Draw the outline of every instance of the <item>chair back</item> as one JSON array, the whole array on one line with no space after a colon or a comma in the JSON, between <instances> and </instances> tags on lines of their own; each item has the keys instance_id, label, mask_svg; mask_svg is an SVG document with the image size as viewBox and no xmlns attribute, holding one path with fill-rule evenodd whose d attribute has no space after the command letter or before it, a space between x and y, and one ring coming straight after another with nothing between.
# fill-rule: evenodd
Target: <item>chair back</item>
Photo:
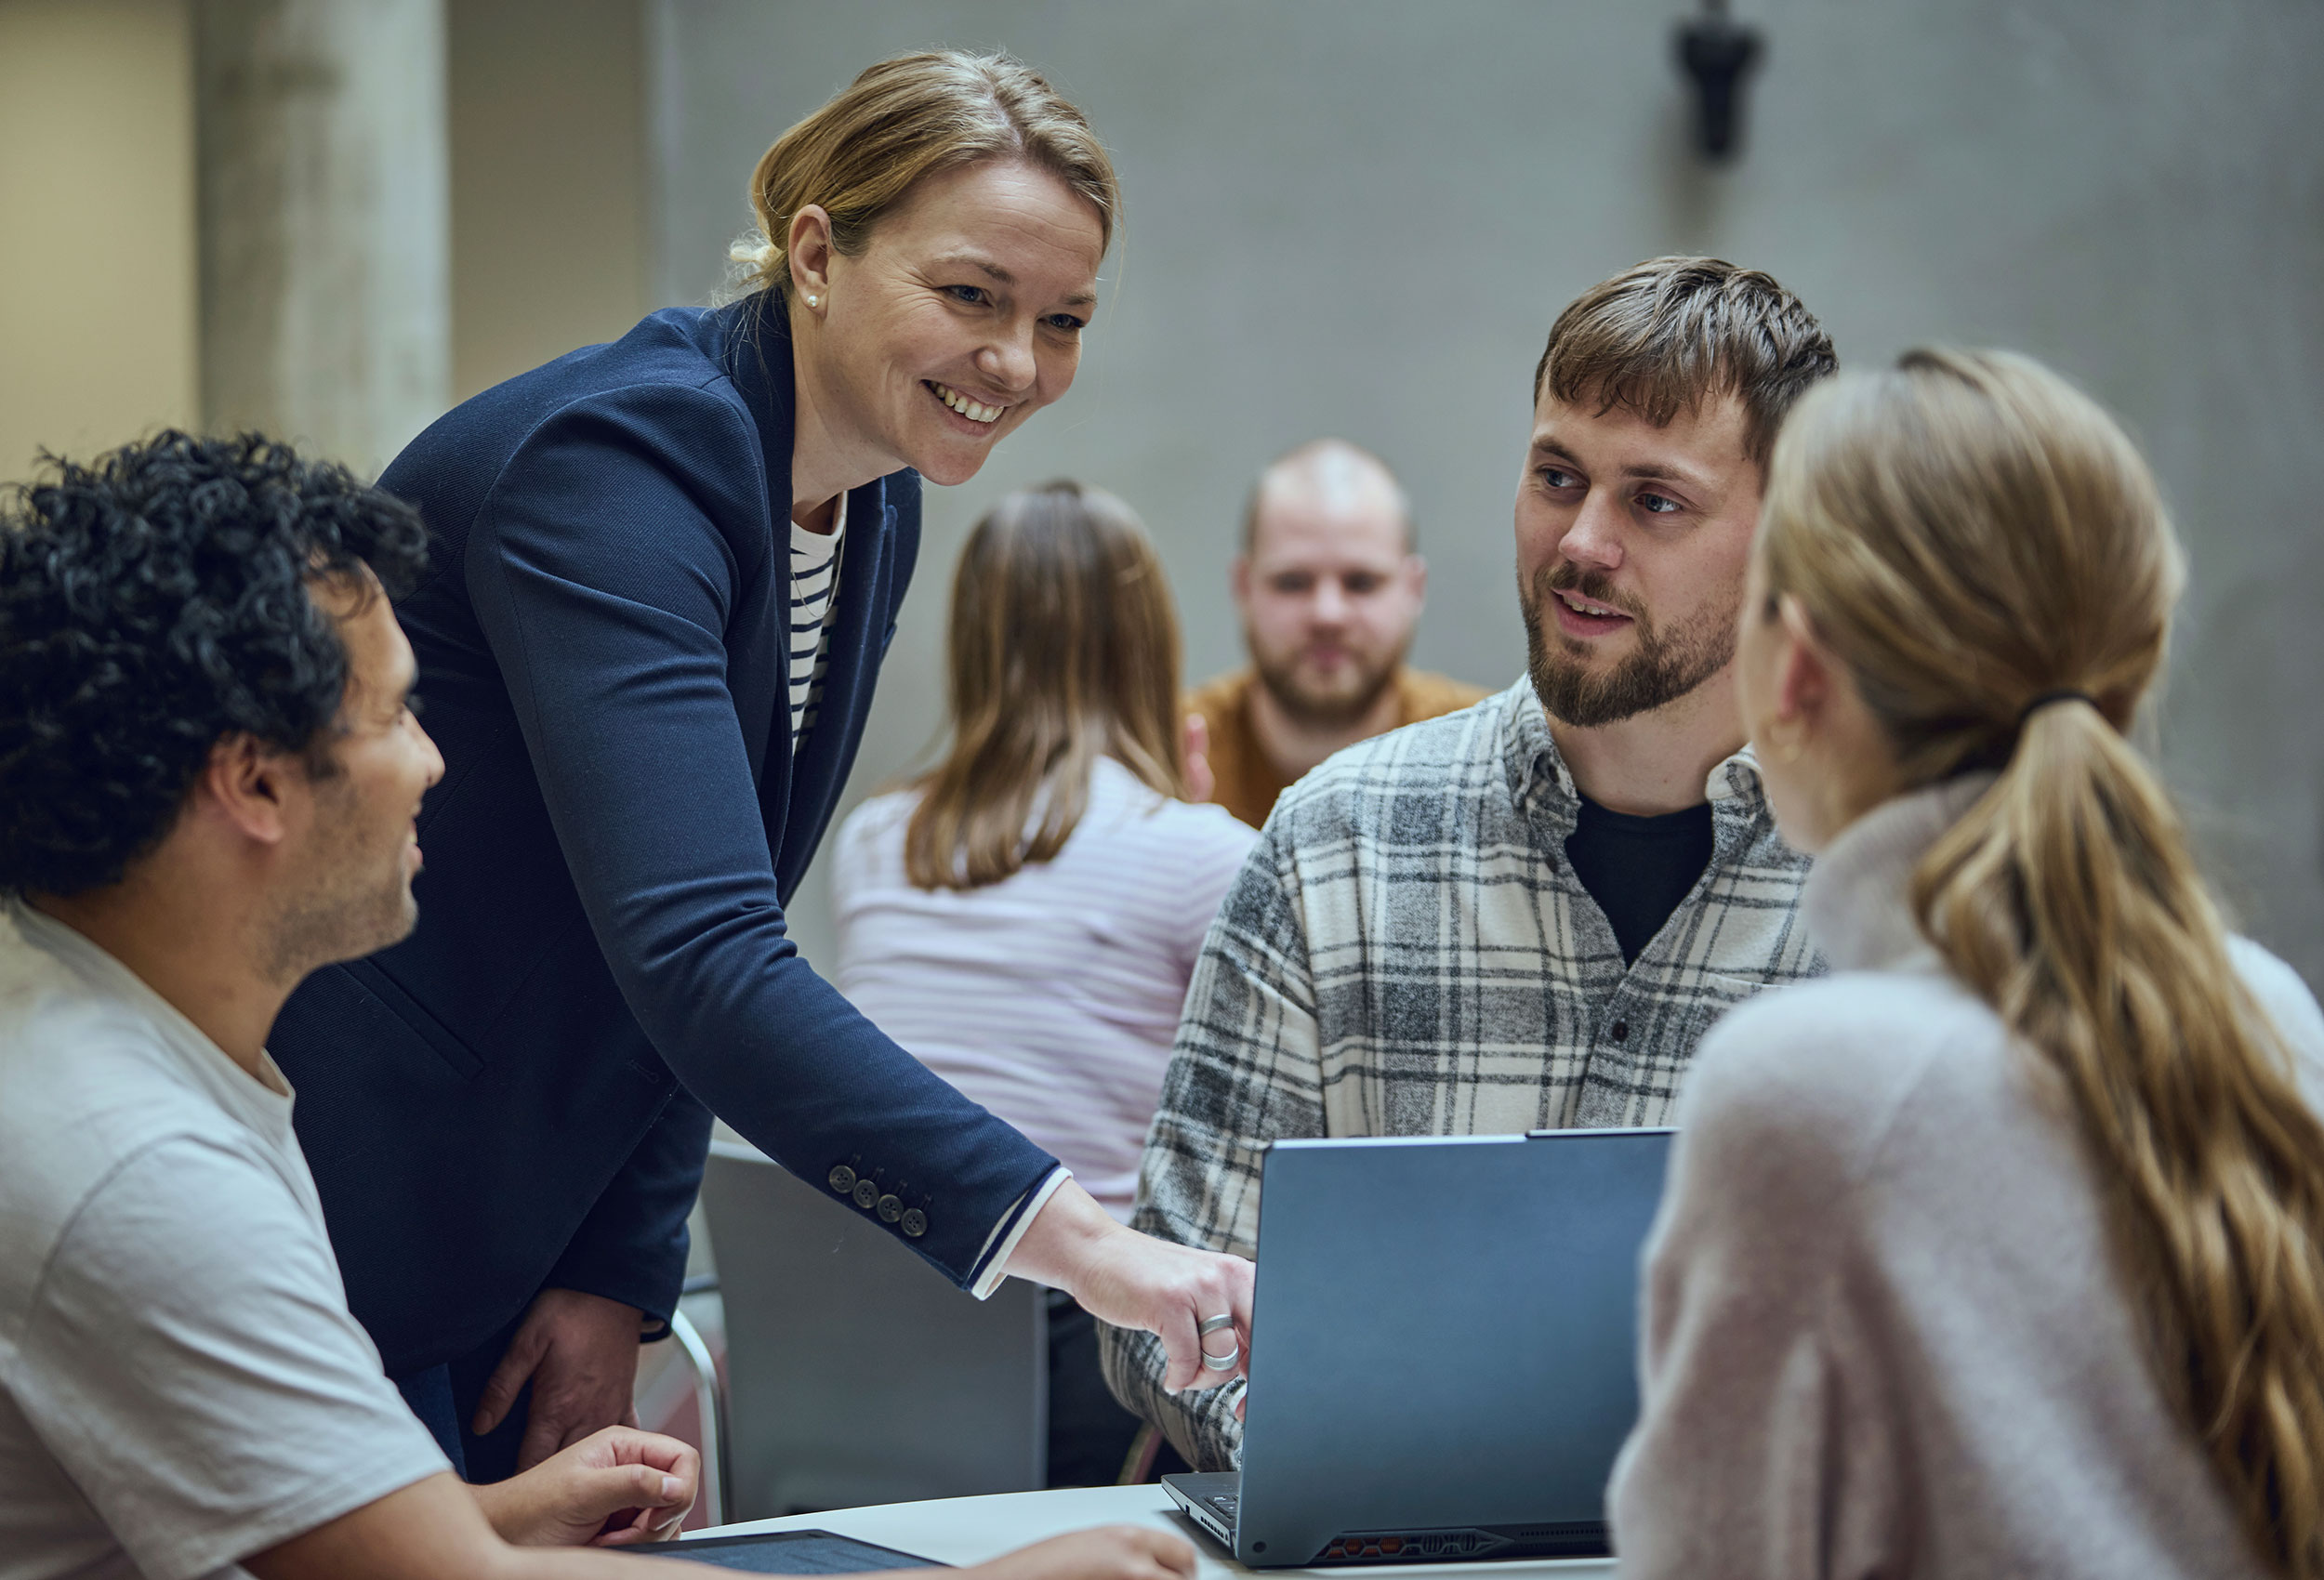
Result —
<instances>
[{"instance_id":1,"label":"chair back","mask_svg":"<svg viewBox=\"0 0 2324 1580\"><path fill-rule=\"evenodd\" d=\"M730 1521L895 1502L1037 1490L1047 1481L1048 1363L1046 1290L1012 1278L983 1303L966 1295L855 1208L792 1176L755 1149L722 1138L713 1141L701 1192L724 1307L728 1370L727 1453Z\"/></svg>"}]
</instances>

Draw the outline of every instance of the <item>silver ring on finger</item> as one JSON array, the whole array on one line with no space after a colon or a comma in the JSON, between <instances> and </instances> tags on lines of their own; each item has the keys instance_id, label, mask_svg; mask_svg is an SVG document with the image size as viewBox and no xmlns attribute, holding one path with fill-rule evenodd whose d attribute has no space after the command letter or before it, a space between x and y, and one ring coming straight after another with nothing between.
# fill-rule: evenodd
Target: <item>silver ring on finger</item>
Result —
<instances>
[{"instance_id":1,"label":"silver ring on finger","mask_svg":"<svg viewBox=\"0 0 2324 1580\"><path fill-rule=\"evenodd\" d=\"M1223 1355L1213 1355L1206 1351L1201 1357L1204 1369L1214 1372L1228 1372L1234 1370L1239 1362L1240 1351L1239 1345Z\"/></svg>"},{"instance_id":2,"label":"silver ring on finger","mask_svg":"<svg viewBox=\"0 0 2324 1580\"><path fill-rule=\"evenodd\" d=\"M1234 1317L1230 1314L1220 1314L1202 1320L1198 1329L1198 1336L1207 1336L1212 1333L1234 1327Z\"/></svg>"}]
</instances>

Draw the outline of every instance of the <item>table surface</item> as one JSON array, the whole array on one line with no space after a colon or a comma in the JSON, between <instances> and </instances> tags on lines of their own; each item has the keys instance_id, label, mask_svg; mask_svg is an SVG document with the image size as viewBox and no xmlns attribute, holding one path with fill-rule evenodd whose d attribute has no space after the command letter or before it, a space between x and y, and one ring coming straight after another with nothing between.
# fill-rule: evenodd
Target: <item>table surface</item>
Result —
<instances>
[{"instance_id":1,"label":"table surface","mask_svg":"<svg viewBox=\"0 0 2324 1580\"><path fill-rule=\"evenodd\" d=\"M1029 1543L1097 1524L1135 1523L1168 1530L1190 1539L1198 1554L1200 1580L1251 1574L1327 1574L1349 1577L1416 1574L1452 1580L1519 1580L1537 1575L1548 1580L1571 1580L1615 1575L1612 1560L1480 1561L1433 1565L1397 1563L1318 1570L1247 1571L1224 1547L1182 1515L1160 1485L1057 1490L878 1506L733 1524L688 1535L727 1535L786 1530L820 1529L958 1566L977 1563Z\"/></svg>"}]
</instances>

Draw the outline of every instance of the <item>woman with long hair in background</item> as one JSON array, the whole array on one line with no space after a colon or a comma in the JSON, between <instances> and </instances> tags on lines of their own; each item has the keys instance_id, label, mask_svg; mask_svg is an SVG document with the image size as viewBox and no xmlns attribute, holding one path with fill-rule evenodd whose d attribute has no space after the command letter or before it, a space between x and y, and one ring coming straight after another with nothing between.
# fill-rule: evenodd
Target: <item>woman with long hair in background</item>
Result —
<instances>
[{"instance_id":1,"label":"woman with long hair in background","mask_svg":"<svg viewBox=\"0 0 2324 1580\"><path fill-rule=\"evenodd\" d=\"M2011 354L1914 351L1882 375L1847 378L1802 402L1776 447L1740 637L1741 704L1784 834L1817 857L1806 909L1835 975L1738 1008L1707 1038L1684 1095L1665 1207L1646 1254L1643 1418L1617 1469L1610 1504L1624 1576L2324 1575L2324 1016L2286 965L2225 928L2165 789L2125 733L2160 671L2183 562L2146 464L2112 419L2053 373Z\"/></svg>"},{"instance_id":2,"label":"woman with long hair in background","mask_svg":"<svg viewBox=\"0 0 2324 1580\"><path fill-rule=\"evenodd\" d=\"M1126 1221L1187 986L1208 922L1257 836L1221 808L1195 803L1178 707L1180 635L1165 572L1135 514L1113 494L1063 481L1006 496L971 531L954 576L948 636L948 750L940 763L907 787L867 802L843 824L837 844L838 987L867 1017L944 1078L1063 1161L1103 1208ZM1109 1484L1120 1475L1139 1424L1105 1389L1089 1314L1056 1291L1051 1294L1050 1484Z\"/></svg>"}]
</instances>

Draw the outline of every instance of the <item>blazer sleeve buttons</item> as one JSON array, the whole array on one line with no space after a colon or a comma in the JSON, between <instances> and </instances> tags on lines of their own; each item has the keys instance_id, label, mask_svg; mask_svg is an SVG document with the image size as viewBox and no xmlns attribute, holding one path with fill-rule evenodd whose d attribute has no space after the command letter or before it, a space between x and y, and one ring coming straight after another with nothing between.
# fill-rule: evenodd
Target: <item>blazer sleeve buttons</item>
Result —
<instances>
[{"instance_id":1,"label":"blazer sleeve buttons","mask_svg":"<svg viewBox=\"0 0 2324 1580\"><path fill-rule=\"evenodd\" d=\"M917 1239L927 1233L927 1217L919 1207L906 1208L899 1195L883 1192L874 1179L858 1175L850 1165L834 1165L826 1177L826 1182L835 1192L851 1201L857 1208L875 1214L882 1222L899 1226L906 1236Z\"/></svg>"}]
</instances>

